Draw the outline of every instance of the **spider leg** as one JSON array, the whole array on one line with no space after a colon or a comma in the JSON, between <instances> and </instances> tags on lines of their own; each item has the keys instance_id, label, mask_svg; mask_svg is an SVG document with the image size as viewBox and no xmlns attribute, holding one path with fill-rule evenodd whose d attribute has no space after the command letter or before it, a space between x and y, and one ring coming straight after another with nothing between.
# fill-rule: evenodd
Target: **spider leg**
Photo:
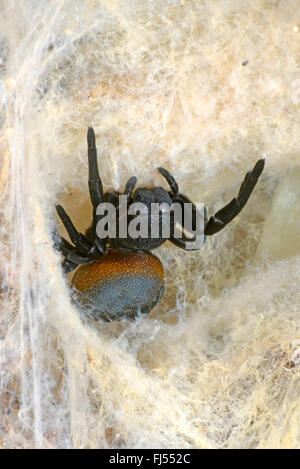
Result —
<instances>
[{"instance_id":1,"label":"spider leg","mask_svg":"<svg viewBox=\"0 0 300 469\"><path fill-rule=\"evenodd\" d=\"M92 262L94 260L89 257L83 255L79 253L74 248L67 254L63 254L65 255L65 259L75 264L79 265L84 264L88 264Z\"/></svg>"},{"instance_id":2,"label":"spider leg","mask_svg":"<svg viewBox=\"0 0 300 469\"><path fill-rule=\"evenodd\" d=\"M174 177L165 169L161 167L157 168L160 173L167 181L171 189L170 195L172 199L173 203L180 203L182 210L182 218L181 223L183 227L190 227L194 232L197 228L196 225L197 217L197 209L194 203L184 195L179 193L179 188L177 183ZM182 234L181 238L171 236L170 241L180 247L186 250L189 243L196 240L197 235L192 238L187 238ZM184 209L184 204L190 204L191 208L191 212ZM177 220L174 220L174 224L175 224Z\"/></svg>"},{"instance_id":3,"label":"spider leg","mask_svg":"<svg viewBox=\"0 0 300 469\"><path fill-rule=\"evenodd\" d=\"M59 251L65 256L66 256L70 253L75 249L69 242L59 235L57 231L55 231L54 234L54 245L55 249ZM66 274L72 271L78 267L79 263L70 261L65 258L62 264L63 272Z\"/></svg>"},{"instance_id":4,"label":"spider leg","mask_svg":"<svg viewBox=\"0 0 300 469\"><path fill-rule=\"evenodd\" d=\"M64 273L67 274L71 272L77 268L78 266L79 265L65 259L62 264L62 268Z\"/></svg>"},{"instance_id":5,"label":"spider leg","mask_svg":"<svg viewBox=\"0 0 300 469\"><path fill-rule=\"evenodd\" d=\"M97 236L96 229L97 223L101 217L97 216L94 210L93 215L93 220L92 224L88 230L86 231L86 235L93 240L93 247L97 249L98 253L95 252L95 257L99 257L99 252L101 257L104 253L105 255L106 247L106 239L101 238Z\"/></svg>"},{"instance_id":6,"label":"spider leg","mask_svg":"<svg viewBox=\"0 0 300 469\"><path fill-rule=\"evenodd\" d=\"M170 186L171 190L170 195L172 199L173 203L180 203L182 210L182 223L181 223L183 227L191 227L192 231L196 231L197 227L197 208L195 204L189 199L185 196L179 192L179 188L177 183L174 177L165 169L161 167L157 168L160 173L167 181ZM190 204L191 211L185 210L185 204ZM204 221L206 224L206 211L204 207ZM178 246L184 248L185 242L183 241L181 246ZM188 240L190 238L185 238Z\"/></svg>"},{"instance_id":7,"label":"spider leg","mask_svg":"<svg viewBox=\"0 0 300 469\"><path fill-rule=\"evenodd\" d=\"M106 240L98 238L96 231L96 226L98 219L96 215L96 210L99 204L104 201L102 183L99 175L97 161L97 154L94 129L90 127L87 134L88 151L89 185L90 198L93 206L93 221L91 226L87 231L87 237L77 230L62 206L58 205L56 207L57 212L69 235L72 243L76 246L74 246L63 238L59 237L60 240L57 247L66 258L62 264L64 272L68 273L75 269L79 264L88 264L105 253L106 245Z\"/></svg>"},{"instance_id":8,"label":"spider leg","mask_svg":"<svg viewBox=\"0 0 300 469\"><path fill-rule=\"evenodd\" d=\"M240 213L243 208L247 202L264 168L265 160L260 158L256 163L252 171L247 172L238 194L236 198L232 199L226 206L221 209L213 216L209 220L205 227L205 235L213 235L221 230Z\"/></svg>"},{"instance_id":9,"label":"spider leg","mask_svg":"<svg viewBox=\"0 0 300 469\"><path fill-rule=\"evenodd\" d=\"M165 169L161 167L157 168L160 173L167 181L171 189L170 195L172 199L173 203L180 203L182 210L182 214L181 220L173 220L174 229L177 222L178 222L182 225L183 229L189 227L194 233L197 229L197 208L195 204L185 196L179 192L179 188L177 183L174 177ZM200 247L191 248L191 243L195 242L199 235L203 238L203 232L199 233L196 233L193 237L189 238L182 233L180 239L172 233L170 237L170 241L177 246L185 250L198 250ZM185 210L185 204L190 204L191 211ZM206 222L206 211L204 208L204 225Z\"/></svg>"},{"instance_id":10,"label":"spider leg","mask_svg":"<svg viewBox=\"0 0 300 469\"><path fill-rule=\"evenodd\" d=\"M78 265L83 264L88 264L94 259L87 256L78 251L75 247L62 237L60 237L59 241L56 242L56 248L66 257L62 264L63 269L64 273L68 273L74 270Z\"/></svg>"},{"instance_id":11,"label":"spider leg","mask_svg":"<svg viewBox=\"0 0 300 469\"><path fill-rule=\"evenodd\" d=\"M98 166L97 161L97 152L95 138L95 134L93 128L89 126L87 135L88 151L89 180L89 189L91 201L94 209L95 210L102 201L103 203L103 189L101 180L99 176Z\"/></svg>"},{"instance_id":12,"label":"spider leg","mask_svg":"<svg viewBox=\"0 0 300 469\"><path fill-rule=\"evenodd\" d=\"M125 195L130 198L133 190L137 182L137 178L134 176L127 181L124 192L124 196Z\"/></svg>"},{"instance_id":13,"label":"spider leg","mask_svg":"<svg viewBox=\"0 0 300 469\"><path fill-rule=\"evenodd\" d=\"M175 224L179 222L182 226L182 230L181 237L175 236L175 233L172 233L169 240L175 245L180 248L186 250L199 250L205 242L204 227L207 220L207 215L205 207L203 207L204 212L197 211L196 205L189 199L182 194L178 194L178 196L173 199L173 203L179 203L182 208L182 219L178 220L174 219L174 231L175 229ZM184 235L184 230L187 232L193 232L195 236L189 237ZM195 243L195 241L200 239L204 242L198 243L191 248L191 243ZM189 204L190 210L185 210L185 204Z\"/></svg>"},{"instance_id":14,"label":"spider leg","mask_svg":"<svg viewBox=\"0 0 300 469\"><path fill-rule=\"evenodd\" d=\"M168 240L172 243L178 247L184 250L195 251L193 250L198 250L201 248L205 241L205 237L203 235L203 243L199 246L191 247L191 243L194 243L196 240L196 236L190 239L183 236L181 237L183 238L172 237Z\"/></svg>"},{"instance_id":15,"label":"spider leg","mask_svg":"<svg viewBox=\"0 0 300 469\"><path fill-rule=\"evenodd\" d=\"M182 226L186 227L190 227L194 232L196 229L196 222L197 210L196 206L192 201L182 194L178 194L178 196L174 198L173 199L173 203L178 203L181 205L182 209ZM184 208L185 204L190 204L191 210L192 211L186 210Z\"/></svg>"},{"instance_id":16,"label":"spider leg","mask_svg":"<svg viewBox=\"0 0 300 469\"><path fill-rule=\"evenodd\" d=\"M170 194L174 197L176 197L177 196L179 192L179 188L177 183L174 177L165 169L161 167L159 167L157 168L159 172L167 181L171 189L172 194Z\"/></svg>"},{"instance_id":17,"label":"spider leg","mask_svg":"<svg viewBox=\"0 0 300 469\"><path fill-rule=\"evenodd\" d=\"M80 248L88 253L92 250L93 246L92 242L85 236L77 231L70 218L65 211L62 206L58 205L57 204L56 209L58 214L68 233L70 237L71 241L76 247Z\"/></svg>"},{"instance_id":18,"label":"spider leg","mask_svg":"<svg viewBox=\"0 0 300 469\"><path fill-rule=\"evenodd\" d=\"M96 147L95 134L93 128L89 126L87 135L88 153L89 181L88 180L89 187L90 197L93 207L93 220L91 228L89 229L89 233L91 234L94 244L100 253L104 255L106 248L106 240L98 237L96 231L97 222L99 221L99 216L96 215L96 210L100 203L104 202L104 198L103 191L102 182L99 175L97 159L97 151Z\"/></svg>"},{"instance_id":19,"label":"spider leg","mask_svg":"<svg viewBox=\"0 0 300 469\"><path fill-rule=\"evenodd\" d=\"M71 261L78 264L85 263L87 264L93 260L93 258L89 257L87 253L83 253L83 252L76 248L64 238L60 236L60 241L57 247L66 258Z\"/></svg>"}]
</instances>

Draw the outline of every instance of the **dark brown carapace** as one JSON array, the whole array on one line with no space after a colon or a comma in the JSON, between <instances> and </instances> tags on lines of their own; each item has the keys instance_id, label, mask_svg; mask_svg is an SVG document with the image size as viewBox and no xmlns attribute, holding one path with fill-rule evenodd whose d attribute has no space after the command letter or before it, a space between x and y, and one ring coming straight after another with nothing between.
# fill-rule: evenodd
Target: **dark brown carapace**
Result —
<instances>
[{"instance_id":1,"label":"dark brown carapace","mask_svg":"<svg viewBox=\"0 0 300 469\"><path fill-rule=\"evenodd\" d=\"M106 254L90 264L79 266L74 275L72 281L78 300L88 308L89 315L95 320L116 321L123 319L134 320L140 314L147 314L158 302L164 292L164 274L163 267L159 259L149 252L124 251L109 250Z\"/></svg>"}]
</instances>

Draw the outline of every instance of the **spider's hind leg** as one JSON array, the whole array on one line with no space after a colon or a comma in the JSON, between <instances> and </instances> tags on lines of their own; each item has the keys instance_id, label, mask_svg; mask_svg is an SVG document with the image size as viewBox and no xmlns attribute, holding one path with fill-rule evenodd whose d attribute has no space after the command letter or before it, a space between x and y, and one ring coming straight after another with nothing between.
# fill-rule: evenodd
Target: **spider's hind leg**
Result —
<instances>
[{"instance_id":1,"label":"spider's hind leg","mask_svg":"<svg viewBox=\"0 0 300 469\"><path fill-rule=\"evenodd\" d=\"M237 197L231 200L226 206L221 209L213 216L209 220L205 227L205 235L213 235L221 230L240 213L243 208L247 202L264 168L265 159L259 159L256 163L252 171L249 171L246 175L238 193Z\"/></svg>"}]
</instances>

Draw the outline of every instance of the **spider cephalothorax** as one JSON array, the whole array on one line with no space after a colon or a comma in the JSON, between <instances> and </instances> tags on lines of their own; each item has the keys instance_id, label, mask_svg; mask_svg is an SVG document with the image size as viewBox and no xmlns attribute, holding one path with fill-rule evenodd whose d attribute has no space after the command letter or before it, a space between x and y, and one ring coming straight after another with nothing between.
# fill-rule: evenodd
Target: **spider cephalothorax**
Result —
<instances>
[{"instance_id":1,"label":"spider cephalothorax","mask_svg":"<svg viewBox=\"0 0 300 469\"><path fill-rule=\"evenodd\" d=\"M93 210L93 218L91 226L85 235L78 232L62 206L58 205L56 210L70 237L71 243L60 237L59 249L64 256L63 269L67 274L79 266L71 282L78 292L78 299L89 306L94 318L108 320L133 319L140 313L148 313L160 299L164 291L163 269L159 260L149 252L167 240L185 250L196 249L191 247L191 241L197 237L197 206L181 193L174 178L165 168L158 168L159 172L166 180L170 187L169 192L161 187L135 189L137 181L136 177L130 177L123 193L112 191L104 193L98 169L94 129L90 127L87 133L89 173L89 189ZM253 190L264 167L264 160L260 159L246 175L237 196L208 220L204 210L203 236L209 236L218 232L237 216L245 205ZM170 228L168 236L162 229L163 219L162 212L157 212L153 219L152 206L163 203L167 207L176 204L183 209L185 204L191 204L190 220L194 238L189 238L183 233L178 237L175 229L179 221L173 213L170 219ZM142 204L147 210L147 223L149 229L146 235L132 236L129 229L125 237L120 235L120 227L125 214L121 215L120 195L125 199L126 225L130 224L134 218L131 209L134 204ZM115 236L109 235L103 236L99 235L98 226L104 216L100 209L110 203L116 212L116 223ZM151 227L153 220L157 222L158 228L156 236L151 236ZM184 225L184 218L179 222Z\"/></svg>"}]
</instances>

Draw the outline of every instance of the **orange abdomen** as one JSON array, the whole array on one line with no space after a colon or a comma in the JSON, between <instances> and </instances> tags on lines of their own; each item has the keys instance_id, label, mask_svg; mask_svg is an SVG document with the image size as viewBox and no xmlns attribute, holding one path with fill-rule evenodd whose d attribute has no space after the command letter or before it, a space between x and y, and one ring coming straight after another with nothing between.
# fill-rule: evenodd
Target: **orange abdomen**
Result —
<instances>
[{"instance_id":1,"label":"orange abdomen","mask_svg":"<svg viewBox=\"0 0 300 469\"><path fill-rule=\"evenodd\" d=\"M88 308L88 312L93 319L102 319L108 321L116 321L124 319L134 320L138 314L148 314L162 296L164 289L164 274L162 265L158 258L149 252L141 253L133 251L109 250L105 255L90 264L79 266L72 279L72 284L76 288L79 301Z\"/></svg>"}]
</instances>

